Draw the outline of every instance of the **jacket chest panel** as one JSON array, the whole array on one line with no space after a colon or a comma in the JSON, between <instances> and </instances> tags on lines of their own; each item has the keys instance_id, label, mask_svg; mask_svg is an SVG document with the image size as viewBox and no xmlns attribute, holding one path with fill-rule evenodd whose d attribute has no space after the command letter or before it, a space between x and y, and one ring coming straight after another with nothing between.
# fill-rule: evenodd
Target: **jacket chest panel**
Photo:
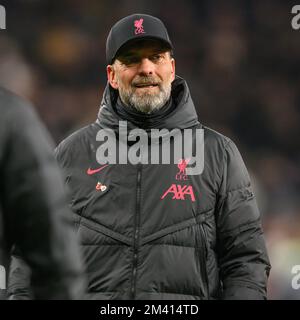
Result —
<instances>
[{"instance_id":1,"label":"jacket chest panel","mask_svg":"<svg viewBox=\"0 0 300 320\"><path fill-rule=\"evenodd\" d=\"M193 176L188 176L183 174L179 174L179 170L175 163L172 165L149 165L143 167L142 180L141 201L142 205L141 210L141 223L143 226L145 234L154 232L160 229L194 218L195 222L201 219L199 216L208 211L213 216L216 198L213 191L205 181L205 177L201 175Z\"/></svg>"},{"instance_id":2,"label":"jacket chest panel","mask_svg":"<svg viewBox=\"0 0 300 320\"><path fill-rule=\"evenodd\" d=\"M175 164L163 165L100 165L87 160L84 165L73 166L70 170L70 174L67 183L71 190L72 198L71 202L73 210L82 216L130 238L138 227L141 231L141 236L146 237L160 230L189 221L192 225L200 222L204 212L209 212L212 217L215 204L215 195L206 182L205 175L189 176Z\"/></svg>"},{"instance_id":3,"label":"jacket chest panel","mask_svg":"<svg viewBox=\"0 0 300 320\"><path fill-rule=\"evenodd\" d=\"M136 169L131 166L123 165L99 165L94 164L90 165L88 160L85 165L80 164L77 168L74 166L68 170L71 173L67 179L67 184L71 191L71 203L73 211L86 218L94 221L108 228L125 235L130 235L134 219L135 199L132 195L136 193Z\"/></svg>"}]
</instances>

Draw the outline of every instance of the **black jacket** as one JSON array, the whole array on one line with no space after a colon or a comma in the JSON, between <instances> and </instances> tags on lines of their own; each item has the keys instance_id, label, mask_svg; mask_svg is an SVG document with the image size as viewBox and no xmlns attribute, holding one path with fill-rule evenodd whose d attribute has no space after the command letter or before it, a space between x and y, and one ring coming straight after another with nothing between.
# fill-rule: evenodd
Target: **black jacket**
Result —
<instances>
[{"instance_id":1,"label":"black jacket","mask_svg":"<svg viewBox=\"0 0 300 320\"><path fill-rule=\"evenodd\" d=\"M117 92L108 86L105 91L98 118L96 122L76 132L65 140L57 147L56 156L65 173L65 178L71 194L71 205L78 234L80 238L89 284L86 298L91 299L259 299L266 298L266 285L270 267L262 231L259 213L244 163L234 143L222 135L200 124L185 81L177 77L172 86L172 106L165 112L149 115L140 115L128 112L121 116L116 112ZM188 175L175 164L111 164L104 166L99 164L99 147L105 143L99 141L99 130L104 128L113 130L118 138L119 120L128 120L128 130L140 127L149 131L151 128L166 129L192 129L194 142L196 129L204 129L204 169L201 175ZM133 143L128 141L127 148L131 147Z\"/></svg>"},{"instance_id":2,"label":"black jacket","mask_svg":"<svg viewBox=\"0 0 300 320\"><path fill-rule=\"evenodd\" d=\"M75 236L70 223L70 214L64 194L63 181L58 167L52 154L52 145L45 130L29 105L18 97L0 87L0 265L6 269L0 276L8 275L8 269L10 252L13 246L18 247L20 253L31 267L32 275L32 284L34 297L38 299L61 299L80 298L83 290L82 265ZM22 296L22 291L17 290L23 286L22 282L17 283L11 289ZM5 298L5 289L2 285L2 298ZM16 268L17 277L21 275Z\"/></svg>"}]
</instances>

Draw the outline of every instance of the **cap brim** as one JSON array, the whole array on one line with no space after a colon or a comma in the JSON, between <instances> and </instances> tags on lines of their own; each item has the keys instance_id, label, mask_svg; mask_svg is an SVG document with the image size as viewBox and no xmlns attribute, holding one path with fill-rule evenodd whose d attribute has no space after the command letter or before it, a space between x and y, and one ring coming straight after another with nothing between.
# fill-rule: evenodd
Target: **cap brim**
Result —
<instances>
[{"instance_id":1,"label":"cap brim","mask_svg":"<svg viewBox=\"0 0 300 320\"><path fill-rule=\"evenodd\" d=\"M127 46L130 46L138 42L148 40L155 40L164 44L166 49L173 50L173 46L172 46L171 42L166 41L166 40L159 37L153 36L148 36L147 35L137 38L130 39L121 45L119 49L117 51L112 59L112 63L115 60L120 53L121 52L126 49Z\"/></svg>"}]
</instances>

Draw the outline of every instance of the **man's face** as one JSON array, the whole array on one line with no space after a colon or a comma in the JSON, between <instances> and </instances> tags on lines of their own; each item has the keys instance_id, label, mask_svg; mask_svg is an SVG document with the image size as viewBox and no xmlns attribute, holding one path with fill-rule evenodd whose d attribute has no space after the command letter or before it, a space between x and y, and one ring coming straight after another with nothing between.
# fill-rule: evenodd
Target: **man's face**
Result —
<instances>
[{"instance_id":1,"label":"man's face","mask_svg":"<svg viewBox=\"0 0 300 320\"><path fill-rule=\"evenodd\" d=\"M169 99L171 92L171 84L175 77L175 62L167 48L162 48L162 44L158 41L144 40L127 47L121 51L113 64L107 66L107 75L111 86L119 91L120 98L126 106L131 106L142 112L147 113L160 109Z\"/></svg>"}]
</instances>

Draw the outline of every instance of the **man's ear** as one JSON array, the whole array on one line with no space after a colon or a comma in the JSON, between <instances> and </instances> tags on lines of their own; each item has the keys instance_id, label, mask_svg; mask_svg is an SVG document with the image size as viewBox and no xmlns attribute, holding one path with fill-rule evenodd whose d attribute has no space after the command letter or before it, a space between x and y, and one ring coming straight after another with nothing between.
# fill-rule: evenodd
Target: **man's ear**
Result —
<instances>
[{"instance_id":1,"label":"man's ear","mask_svg":"<svg viewBox=\"0 0 300 320\"><path fill-rule=\"evenodd\" d=\"M107 78L110 84L114 89L118 89L118 84L116 80L116 76L115 69L112 65L107 65L107 69L106 67L107 73Z\"/></svg>"},{"instance_id":2,"label":"man's ear","mask_svg":"<svg viewBox=\"0 0 300 320\"><path fill-rule=\"evenodd\" d=\"M175 70L175 59L173 58L171 58L171 62L172 72L172 82L175 78L175 73L176 75Z\"/></svg>"}]
</instances>

